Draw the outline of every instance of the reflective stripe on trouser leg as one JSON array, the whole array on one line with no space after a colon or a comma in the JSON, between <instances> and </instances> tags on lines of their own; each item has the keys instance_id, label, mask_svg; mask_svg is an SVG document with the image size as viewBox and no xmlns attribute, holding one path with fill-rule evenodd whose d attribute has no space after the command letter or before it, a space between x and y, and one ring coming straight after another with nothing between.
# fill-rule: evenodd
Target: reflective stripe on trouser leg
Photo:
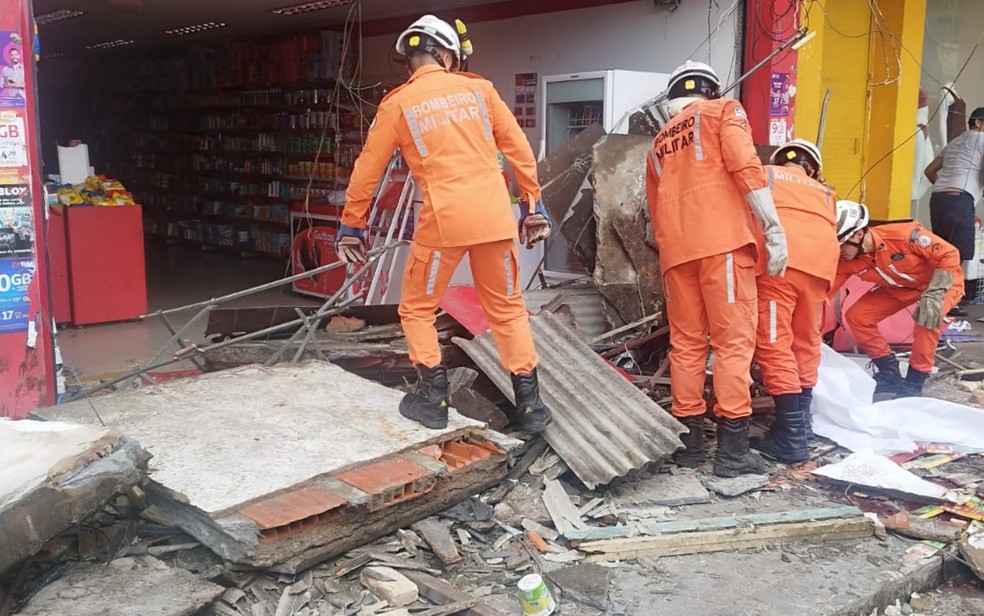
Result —
<instances>
[{"instance_id":1,"label":"reflective stripe on trouser leg","mask_svg":"<svg viewBox=\"0 0 984 616\"><path fill-rule=\"evenodd\" d=\"M426 284L426 289L425 294L429 296L434 294L434 291L441 258L441 251L433 251Z\"/></svg>"},{"instance_id":2,"label":"reflective stripe on trouser leg","mask_svg":"<svg viewBox=\"0 0 984 616\"><path fill-rule=\"evenodd\" d=\"M771 300L768 302L769 308L769 343L775 343L777 338L777 305L775 300Z\"/></svg>"},{"instance_id":3,"label":"reflective stripe on trouser leg","mask_svg":"<svg viewBox=\"0 0 984 616\"><path fill-rule=\"evenodd\" d=\"M515 374L527 374L537 366L539 359L534 346L526 305L517 283L518 277L518 254L515 241L511 239L475 245L467 248L470 259L472 276L478 297L490 326L503 367L509 372Z\"/></svg>"},{"instance_id":4,"label":"reflective stripe on trouser leg","mask_svg":"<svg viewBox=\"0 0 984 616\"><path fill-rule=\"evenodd\" d=\"M705 413L706 405L703 395L706 376L706 365L709 347L707 340L708 330L704 300L699 278L702 261L696 260L677 265L663 273L664 298L669 322L671 346L669 354L672 402L671 413L677 417L699 416Z\"/></svg>"},{"instance_id":5,"label":"reflective stripe on trouser leg","mask_svg":"<svg viewBox=\"0 0 984 616\"><path fill-rule=\"evenodd\" d=\"M755 361L759 364L765 389L770 395L797 394L801 391L799 370L792 346L796 334L793 322L793 313L798 301L797 275L803 274L795 270L788 270L784 277L759 276L756 280L758 296L757 304L758 320L756 339Z\"/></svg>"},{"instance_id":6,"label":"reflective stripe on trouser leg","mask_svg":"<svg viewBox=\"0 0 984 616\"><path fill-rule=\"evenodd\" d=\"M731 304L735 303L735 287L734 264L734 258L733 253L727 253L725 256L725 274L727 294L727 303Z\"/></svg>"},{"instance_id":7,"label":"reflective stripe on trouser leg","mask_svg":"<svg viewBox=\"0 0 984 616\"><path fill-rule=\"evenodd\" d=\"M716 401L715 413L723 418L736 419L751 415L750 369L755 347L757 316L757 295L755 279L755 248L749 245L726 255L719 255L701 260L707 263L700 271L700 283L703 289L711 345L715 354L713 383ZM732 269L732 275L726 280L721 280L722 272ZM734 297L726 297L729 291L728 280L731 280L730 292ZM730 260L731 268L722 267Z\"/></svg>"},{"instance_id":8,"label":"reflective stripe on trouser leg","mask_svg":"<svg viewBox=\"0 0 984 616\"><path fill-rule=\"evenodd\" d=\"M412 243L404 272L399 311L401 322L407 341L411 363L432 367L441 362L441 355L435 323L435 314L452 275L465 252L465 248L443 248L439 251Z\"/></svg>"}]
</instances>

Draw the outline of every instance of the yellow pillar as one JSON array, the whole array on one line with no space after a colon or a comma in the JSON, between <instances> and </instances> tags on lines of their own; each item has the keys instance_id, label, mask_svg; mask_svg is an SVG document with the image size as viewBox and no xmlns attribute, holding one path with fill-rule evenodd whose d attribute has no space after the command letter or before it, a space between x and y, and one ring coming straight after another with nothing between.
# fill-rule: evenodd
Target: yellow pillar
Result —
<instances>
[{"instance_id":1,"label":"yellow pillar","mask_svg":"<svg viewBox=\"0 0 984 616\"><path fill-rule=\"evenodd\" d=\"M876 219L901 219L910 217L910 200L915 151L912 136L915 131L921 73L919 66L906 50L922 51L927 0L881 0L878 4L882 12L873 16L874 23L870 59L870 108L869 135L867 148L870 171L864 181L862 195Z\"/></svg>"},{"instance_id":2,"label":"yellow pillar","mask_svg":"<svg viewBox=\"0 0 984 616\"><path fill-rule=\"evenodd\" d=\"M827 89L831 92L821 150L824 157L824 176L841 197L866 202L874 219L896 219L909 217L911 184L914 160L914 143L909 138L915 130L920 68L906 50L921 55L927 0L878 0L879 13L872 15L869 3L856 0L820 0L804 4L802 20L816 35L799 50L795 125L797 137L816 140L822 101Z\"/></svg>"},{"instance_id":3,"label":"yellow pillar","mask_svg":"<svg viewBox=\"0 0 984 616\"><path fill-rule=\"evenodd\" d=\"M846 198L864 171L865 138L868 113L867 85L868 77L870 11L867 3L856 0L819 0L814 3L804 3L802 23L817 34L799 50L795 118L796 137L817 141L823 98L829 88L830 94L821 149L824 160L824 177L841 198ZM851 198L858 198L856 190Z\"/></svg>"}]
</instances>

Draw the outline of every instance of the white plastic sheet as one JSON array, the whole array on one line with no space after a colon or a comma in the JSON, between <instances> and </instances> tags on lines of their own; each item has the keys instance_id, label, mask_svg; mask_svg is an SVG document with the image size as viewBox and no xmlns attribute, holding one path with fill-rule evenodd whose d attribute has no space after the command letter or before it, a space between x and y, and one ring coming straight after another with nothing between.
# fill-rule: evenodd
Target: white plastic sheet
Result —
<instances>
[{"instance_id":1,"label":"white plastic sheet","mask_svg":"<svg viewBox=\"0 0 984 616\"><path fill-rule=\"evenodd\" d=\"M917 442L951 445L961 451L984 451L984 410L927 397L904 398L872 404L875 381L857 364L825 345L821 348L821 363L818 383L814 390L813 413L813 429L815 433L828 438L853 451L871 450L884 455L915 451Z\"/></svg>"}]
</instances>

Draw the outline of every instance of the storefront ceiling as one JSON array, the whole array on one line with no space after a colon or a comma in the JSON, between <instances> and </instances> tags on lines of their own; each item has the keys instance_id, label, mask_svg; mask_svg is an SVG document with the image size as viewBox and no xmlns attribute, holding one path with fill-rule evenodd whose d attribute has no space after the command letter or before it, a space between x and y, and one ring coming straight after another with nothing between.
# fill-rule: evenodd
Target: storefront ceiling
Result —
<instances>
[{"instance_id":1,"label":"storefront ceiling","mask_svg":"<svg viewBox=\"0 0 984 616\"><path fill-rule=\"evenodd\" d=\"M118 41L134 41L130 48L146 48L187 45L192 42L209 42L233 40L257 35L316 28L343 24L352 9L352 3L295 15L274 14L270 10L304 3L310 0L34 0L35 17L62 10L85 11L84 15L44 24L39 27L43 54L71 55L87 51L88 47ZM423 13L447 11L471 6L501 2L501 0L361 0L361 17L364 22L406 16L408 21ZM228 24L224 27L185 35L166 34L167 31L209 22Z\"/></svg>"}]
</instances>

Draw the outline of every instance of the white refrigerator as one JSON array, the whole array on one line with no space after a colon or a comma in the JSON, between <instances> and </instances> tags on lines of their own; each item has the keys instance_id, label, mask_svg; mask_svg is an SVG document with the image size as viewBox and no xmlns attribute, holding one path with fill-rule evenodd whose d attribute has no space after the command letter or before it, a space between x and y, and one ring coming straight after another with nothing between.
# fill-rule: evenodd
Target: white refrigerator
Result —
<instances>
[{"instance_id":1,"label":"white refrigerator","mask_svg":"<svg viewBox=\"0 0 984 616\"><path fill-rule=\"evenodd\" d=\"M541 79L539 119L541 128L538 160L545 158L588 126L599 123L607 133L627 133L629 115L647 101L656 97L666 89L669 79L669 74L609 69L597 71L546 76ZM548 278L556 280L580 277L586 273L574 256L568 249L566 240L558 230L540 251L537 261L541 260L545 249L544 271Z\"/></svg>"}]
</instances>

